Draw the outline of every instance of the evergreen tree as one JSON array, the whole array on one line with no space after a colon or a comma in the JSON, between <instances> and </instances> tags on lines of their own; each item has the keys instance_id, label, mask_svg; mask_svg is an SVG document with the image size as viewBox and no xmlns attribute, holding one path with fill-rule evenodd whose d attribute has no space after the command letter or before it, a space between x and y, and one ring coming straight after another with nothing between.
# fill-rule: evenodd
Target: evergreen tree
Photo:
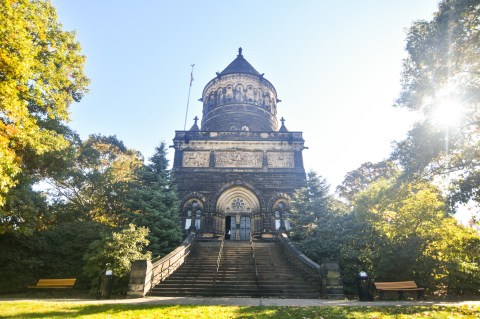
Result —
<instances>
[{"instance_id":1,"label":"evergreen tree","mask_svg":"<svg viewBox=\"0 0 480 319\"><path fill-rule=\"evenodd\" d=\"M327 215L333 200L332 196L329 193L329 186L327 180L313 171L309 171L307 177L306 186L297 191L294 196L293 206L294 232L298 234L304 232L299 229L302 228L310 228L322 218Z\"/></svg>"},{"instance_id":2,"label":"evergreen tree","mask_svg":"<svg viewBox=\"0 0 480 319\"><path fill-rule=\"evenodd\" d=\"M173 186L170 172L168 169L168 160L166 157L167 151L165 143L162 142L156 149L155 153L150 159L150 164L145 166L140 175L140 181L129 196L129 207L134 213L131 220L135 225L147 227L150 231L148 236L149 244L146 248L156 256L163 255L168 253L180 243L182 238L178 213L178 202L175 190Z\"/></svg>"}]
</instances>

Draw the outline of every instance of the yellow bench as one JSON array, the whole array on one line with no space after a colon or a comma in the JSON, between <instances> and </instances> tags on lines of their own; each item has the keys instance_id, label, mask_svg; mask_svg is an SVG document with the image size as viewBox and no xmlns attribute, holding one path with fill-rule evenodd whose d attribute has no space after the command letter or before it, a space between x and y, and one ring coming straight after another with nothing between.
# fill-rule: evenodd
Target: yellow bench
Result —
<instances>
[{"instance_id":1,"label":"yellow bench","mask_svg":"<svg viewBox=\"0 0 480 319\"><path fill-rule=\"evenodd\" d=\"M69 278L67 279L38 279L37 283L33 286L28 286L28 288L36 288L34 289L41 288L73 288L74 285L76 281L76 278Z\"/></svg>"},{"instance_id":2,"label":"yellow bench","mask_svg":"<svg viewBox=\"0 0 480 319\"><path fill-rule=\"evenodd\" d=\"M399 282L374 282L375 287L379 292L380 299L383 299L385 291L397 291L399 294L399 300L404 299L404 292L417 292L417 299L424 298L424 288L419 288L414 281L403 281Z\"/></svg>"}]
</instances>

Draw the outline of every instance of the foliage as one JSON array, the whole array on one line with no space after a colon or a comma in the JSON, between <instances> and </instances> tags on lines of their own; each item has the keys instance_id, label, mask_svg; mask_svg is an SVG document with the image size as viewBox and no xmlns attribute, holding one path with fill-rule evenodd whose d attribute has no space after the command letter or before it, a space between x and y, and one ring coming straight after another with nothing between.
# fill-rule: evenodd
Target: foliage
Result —
<instances>
[{"instance_id":1,"label":"foliage","mask_svg":"<svg viewBox=\"0 0 480 319\"><path fill-rule=\"evenodd\" d=\"M355 196L368 187L373 182L381 178L391 178L397 175L399 172L394 163L390 161L380 161L382 162L374 163L368 162L364 163L358 168L346 174L341 185L337 186L336 191L340 197L346 200L350 203L354 200Z\"/></svg>"},{"instance_id":2,"label":"foliage","mask_svg":"<svg viewBox=\"0 0 480 319\"><path fill-rule=\"evenodd\" d=\"M113 136L93 135L83 142L75 134L69 133L69 147L63 152L50 152L27 160L32 163L28 169L19 174L19 182L10 192L5 205L0 208L4 214L0 229L4 235L0 235L0 258L2 274L0 291L14 291L34 283L37 278L70 276L77 278L79 287L90 287L107 262L115 263L118 288L125 290L131 259L149 257L143 250L153 250L155 255L166 254L181 242L181 232L178 220L176 193L171 183L165 144L159 145L150 165L144 165L142 155L125 147L123 143ZM41 191L32 188L39 180L50 187L45 195L45 185ZM132 233L131 227L137 229L138 239ZM117 242L127 240L123 243L124 247Z\"/></svg>"},{"instance_id":3,"label":"foliage","mask_svg":"<svg viewBox=\"0 0 480 319\"><path fill-rule=\"evenodd\" d=\"M114 136L91 135L86 141L75 141L76 146L71 148L70 162L67 168L48 180L51 186L50 195L57 201L61 201L72 207L70 209L82 212L88 219L111 226L111 227L128 224L128 217L131 213L126 204L126 199L133 188L139 177L138 171L143 167L143 159L140 153L126 148L123 143Z\"/></svg>"},{"instance_id":4,"label":"foliage","mask_svg":"<svg viewBox=\"0 0 480 319\"><path fill-rule=\"evenodd\" d=\"M134 260L147 259L151 258L151 252L143 253L144 249L148 242L146 238L148 234L148 229L144 227L140 227L130 224L129 227L118 232L114 232L97 241L93 241L84 257L85 262L84 271L86 275L92 280L92 285L95 286L99 275L103 273L109 267L115 276L121 282L125 284L130 272L131 264ZM126 290L126 286L122 288Z\"/></svg>"},{"instance_id":5,"label":"foliage","mask_svg":"<svg viewBox=\"0 0 480 319\"><path fill-rule=\"evenodd\" d=\"M347 295L355 293L356 278L359 271L364 270L377 280L384 281L416 280L419 285L443 293L480 293L480 235L473 230L459 225L447 213L445 201L439 189L427 182L406 182L396 178L386 179L378 176L369 183L362 184L358 189L365 188L354 195L351 204L353 209L341 205L328 194L328 189L316 174L309 174L308 187L299 191L293 204L294 220L291 236L304 253L316 262L335 261L342 267L344 284ZM301 216L305 210L307 218ZM327 196L315 197L319 194Z\"/></svg>"},{"instance_id":6,"label":"foliage","mask_svg":"<svg viewBox=\"0 0 480 319\"><path fill-rule=\"evenodd\" d=\"M318 176L316 172L310 171L307 176L306 186L298 190L294 195L294 199L292 203L292 213L293 225L292 235L295 240L298 240L302 237L308 236L312 229L321 218L328 214L333 199L329 192L329 186L325 178Z\"/></svg>"},{"instance_id":7,"label":"foliage","mask_svg":"<svg viewBox=\"0 0 480 319\"><path fill-rule=\"evenodd\" d=\"M158 147L150 165L145 166L140 152L129 149L114 136L91 135L85 142L65 124L69 121L68 108L74 101L79 102L86 90L88 80L83 73L85 57L80 54L80 45L75 39L75 33L64 31L49 0L0 0L0 263L0 291L16 290L34 282L38 277L72 276L78 278L81 286L85 281L82 277L82 269L92 278L110 262L118 276L125 278L129 272L130 260L150 256L142 251L150 240L148 248L154 250L156 255L167 253L181 241L181 233L176 209L178 204L168 168L165 143Z\"/></svg>"},{"instance_id":8,"label":"foliage","mask_svg":"<svg viewBox=\"0 0 480 319\"><path fill-rule=\"evenodd\" d=\"M307 186L295 193L292 210L293 226L290 235L302 251L313 260L320 264L327 261L336 261L341 265L343 272L343 279L347 294L355 292L355 280L360 270L367 270L372 273L377 260L376 248L382 245L381 239L382 234L374 230L369 223L359 221L354 214L350 213L348 208L329 194L329 188L325 179L314 172L310 172L307 177Z\"/></svg>"},{"instance_id":9,"label":"foliage","mask_svg":"<svg viewBox=\"0 0 480 319\"><path fill-rule=\"evenodd\" d=\"M6 200L3 206L0 206L0 235L8 232L29 233L33 232L44 227L49 218L48 213L48 207L45 196L40 193L33 190L32 187L34 179L23 172L17 176L17 183L14 187L10 189L9 195Z\"/></svg>"},{"instance_id":10,"label":"foliage","mask_svg":"<svg viewBox=\"0 0 480 319\"><path fill-rule=\"evenodd\" d=\"M82 276L83 256L92 241L100 239L100 233L106 229L95 223L79 221L71 221L62 223L48 229L27 234L15 232L5 234L0 236L0 292L20 291L29 285L33 285L38 278L64 277L73 277L78 279L76 287L88 287L91 282Z\"/></svg>"},{"instance_id":11,"label":"foliage","mask_svg":"<svg viewBox=\"0 0 480 319\"><path fill-rule=\"evenodd\" d=\"M470 200L480 201L480 164L478 160L480 152L480 107L480 54L480 2L476 0L442 0L432 21L416 21L408 32L406 48L408 55L404 62L401 94L397 101L398 106L421 112L424 116L409 133L407 139L398 143L392 157L401 163L409 177L432 178L439 175L447 175L451 182L451 204L466 203Z\"/></svg>"},{"instance_id":12,"label":"foliage","mask_svg":"<svg viewBox=\"0 0 480 319\"><path fill-rule=\"evenodd\" d=\"M88 81L83 72L85 57L80 54L80 45L75 40L75 33L63 31L62 26L57 20L55 10L49 1L39 0L1 0L0 5L0 83L0 206L4 205L6 200L5 196L9 189L19 182L14 178L23 168L26 155L39 155L54 150L64 149L68 144L61 134L62 122L68 121L68 106L74 101L79 101L85 92Z\"/></svg>"},{"instance_id":13,"label":"foliage","mask_svg":"<svg viewBox=\"0 0 480 319\"><path fill-rule=\"evenodd\" d=\"M375 271L381 279L400 280L414 279L420 284L442 292L455 293L479 293L480 279L480 235L473 230L457 224L455 220L447 214L445 203L440 191L431 184L424 182L402 183L394 179L387 180L382 179L373 183L363 192L358 195L355 202L355 212L360 220L370 225L378 232L382 234L386 247L391 247L385 252L377 251L381 262ZM396 261L402 260L401 265Z\"/></svg>"},{"instance_id":14,"label":"foliage","mask_svg":"<svg viewBox=\"0 0 480 319\"><path fill-rule=\"evenodd\" d=\"M154 256L163 255L168 253L181 243L182 235L178 213L178 202L175 189L174 189L168 168L168 161L166 157L167 149L165 143L161 143L156 149L155 153L150 159L150 164L143 167L140 173L139 182L130 192L128 196L128 206L134 213L131 218L131 222L139 226L143 226L148 227L150 231L148 236L149 244L146 248L152 252Z\"/></svg>"},{"instance_id":15,"label":"foliage","mask_svg":"<svg viewBox=\"0 0 480 319\"><path fill-rule=\"evenodd\" d=\"M281 319L292 318L319 318L362 319L383 318L387 319L400 318L433 318L437 319L460 318L476 318L480 313L479 305L459 306L414 306L410 305L394 306L370 306L366 307L350 306L292 307L288 306L216 306L194 305L171 305L133 304L129 303L121 304L83 304L67 302L9 301L0 303L4 317L17 318L15 317L30 318L46 317L53 318L75 317L86 318L140 318L162 318L167 319L190 318L216 318L220 319L235 318Z\"/></svg>"}]
</instances>

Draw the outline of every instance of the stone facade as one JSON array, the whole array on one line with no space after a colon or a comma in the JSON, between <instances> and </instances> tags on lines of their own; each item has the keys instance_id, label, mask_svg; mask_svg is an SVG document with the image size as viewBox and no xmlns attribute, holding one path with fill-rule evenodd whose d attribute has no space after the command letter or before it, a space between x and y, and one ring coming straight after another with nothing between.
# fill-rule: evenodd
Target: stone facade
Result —
<instances>
[{"instance_id":1,"label":"stone facade","mask_svg":"<svg viewBox=\"0 0 480 319\"><path fill-rule=\"evenodd\" d=\"M193 228L207 236L224 236L228 239L237 240L248 240L251 234L255 236L276 231L281 228L290 228L288 219L291 199L295 190L305 185L305 174L302 155L304 141L301 132L289 132L283 124L278 129L277 112L277 94L274 87L244 59L240 48L238 57L223 71L207 84L203 92L203 116L201 130L196 124L188 131L176 131L174 142L175 155L173 164L174 180L181 200L180 211L183 229L187 230Z\"/></svg>"}]
</instances>

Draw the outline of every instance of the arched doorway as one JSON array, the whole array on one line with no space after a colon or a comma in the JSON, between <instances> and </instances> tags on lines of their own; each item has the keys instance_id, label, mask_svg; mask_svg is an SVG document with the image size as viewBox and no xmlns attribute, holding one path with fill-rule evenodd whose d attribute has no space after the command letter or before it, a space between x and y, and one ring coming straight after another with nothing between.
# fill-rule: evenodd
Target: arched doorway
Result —
<instances>
[{"instance_id":1,"label":"arched doorway","mask_svg":"<svg viewBox=\"0 0 480 319\"><path fill-rule=\"evenodd\" d=\"M249 240L252 233L254 231L253 222L255 214L259 212L260 208L259 201L256 195L249 189L243 186L234 186L221 193L217 201L216 210L222 220L223 229L220 231L225 234L225 239L230 240Z\"/></svg>"}]
</instances>

